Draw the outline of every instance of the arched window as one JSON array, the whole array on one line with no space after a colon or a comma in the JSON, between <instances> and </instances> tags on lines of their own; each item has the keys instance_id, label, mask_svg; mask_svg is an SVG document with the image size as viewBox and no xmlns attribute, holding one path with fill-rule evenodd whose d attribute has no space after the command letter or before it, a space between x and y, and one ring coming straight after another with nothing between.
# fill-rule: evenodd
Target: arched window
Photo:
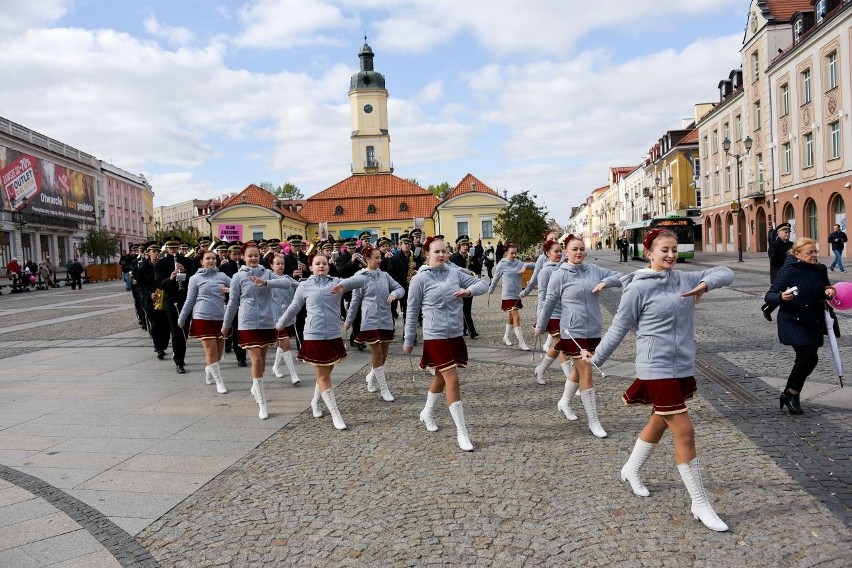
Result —
<instances>
[{"instance_id":1,"label":"arched window","mask_svg":"<svg viewBox=\"0 0 852 568\"><path fill-rule=\"evenodd\" d=\"M818 211L815 200L809 199L805 205L805 214L807 226L807 232L805 235L815 240L819 240Z\"/></svg>"},{"instance_id":2,"label":"arched window","mask_svg":"<svg viewBox=\"0 0 852 568\"><path fill-rule=\"evenodd\" d=\"M833 213L833 217L830 221L830 225L837 224L841 225L841 229L845 231L847 227L845 209L845 201L840 195L836 195L833 200L833 205L832 209Z\"/></svg>"},{"instance_id":3,"label":"arched window","mask_svg":"<svg viewBox=\"0 0 852 568\"><path fill-rule=\"evenodd\" d=\"M726 215L726 225L728 230L727 239L727 243L736 243L736 230L734 222L734 215L729 211Z\"/></svg>"},{"instance_id":4,"label":"arched window","mask_svg":"<svg viewBox=\"0 0 852 568\"><path fill-rule=\"evenodd\" d=\"M334 214L337 215L343 215L344 211L344 208L341 206L339 205L335 207L335 211Z\"/></svg>"},{"instance_id":5,"label":"arched window","mask_svg":"<svg viewBox=\"0 0 852 568\"><path fill-rule=\"evenodd\" d=\"M713 232L712 217L707 217L705 221L706 231L706 241L708 245L713 244L714 242L714 236Z\"/></svg>"},{"instance_id":6,"label":"arched window","mask_svg":"<svg viewBox=\"0 0 852 568\"><path fill-rule=\"evenodd\" d=\"M369 204L367 208L367 213L370 214L375 214L376 212L376 206L373 204Z\"/></svg>"},{"instance_id":7,"label":"arched window","mask_svg":"<svg viewBox=\"0 0 852 568\"><path fill-rule=\"evenodd\" d=\"M718 213L715 218L714 224L715 230L715 244L718 245L723 242L723 229L722 224L721 217Z\"/></svg>"}]
</instances>

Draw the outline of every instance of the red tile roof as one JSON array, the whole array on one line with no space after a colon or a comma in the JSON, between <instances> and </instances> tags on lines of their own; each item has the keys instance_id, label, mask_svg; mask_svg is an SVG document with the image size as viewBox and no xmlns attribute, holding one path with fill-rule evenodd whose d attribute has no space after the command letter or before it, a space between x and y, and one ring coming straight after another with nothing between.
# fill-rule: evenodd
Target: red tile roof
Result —
<instances>
[{"instance_id":1,"label":"red tile roof","mask_svg":"<svg viewBox=\"0 0 852 568\"><path fill-rule=\"evenodd\" d=\"M766 6L774 19L775 23L785 23L789 22L794 14L801 11L813 11L813 5L812 0L764 0Z\"/></svg>"},{"instance_id":2,"label":"red tile roof","mask_svg":"<svg viewBox=\"0 0 852 568\"><path fill-rule=\"evenodd\" d=\"M220 210L232 206L247 204L263 207L277 212L286 217L303 222L306 220L299 213L289 210L283 206L287 203L299 203L299 201L280 200L283 202L280 206L276 203L277 197L265 189L253 184L251 184L242 191L228 198L223 202Z\"/></svg>"},{"instance_id":3,"label":"red tile roof","mask_svg":"<svg viewBox=\"0 0 852 568\"><path fill-rule=\"evenodd\" d=\"M454 189L446 195L443 201L445 202L464 193L482 193L489 194L501 197L497 192L482 182L472 174L468 173L464 177Z\"/></svg>"},{"instance_id":4,"label":"red tile roof","mask_svg":"<svg viewBox=\"0 0 852 568\"><path fill-rule=\"evenodd\" d=\"M694 144L698 143L699 137L699 132L697 128L693 128L689 133L680 140L678 144Z\"/></svg>"},{"instance_id":5,"label":"red tile roof","mask_svg":"<svg viewBox=\"0 0 852 568\"><path fill-rule=\"evenodd\" d=\"M400 219L411 219L417 217L427 218L432 216L439 200L428 191L408 181L391 174L374 174L372 175L353 175L330 187L308 198L300 212L301 216L310 223L328 222L337 223L382 221ZM338 206L343 208L342 214L334 214ZM371 204L375 208L375 212L367 212ZM406 210L401 210L403 203Z\"/></svg>"}]
</instances>

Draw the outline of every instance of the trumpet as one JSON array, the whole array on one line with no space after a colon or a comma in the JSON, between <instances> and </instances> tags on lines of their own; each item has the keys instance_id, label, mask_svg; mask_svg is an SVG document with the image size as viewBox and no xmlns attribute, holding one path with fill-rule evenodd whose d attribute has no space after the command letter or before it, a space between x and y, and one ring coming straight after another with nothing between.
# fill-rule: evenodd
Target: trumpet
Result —
<instances>
[{"instance_id":1,"label":"trumpet","mask_svg":"<svg viewBox=\"0 0 852 568\"><path fill-rule=\"evenodd\" d=\"M357 263L363 267L367 266L366 260L364 258L361 254L362 253L355 252L357 253L353 253L352 257Z\"/></svg>"}]
</instances>

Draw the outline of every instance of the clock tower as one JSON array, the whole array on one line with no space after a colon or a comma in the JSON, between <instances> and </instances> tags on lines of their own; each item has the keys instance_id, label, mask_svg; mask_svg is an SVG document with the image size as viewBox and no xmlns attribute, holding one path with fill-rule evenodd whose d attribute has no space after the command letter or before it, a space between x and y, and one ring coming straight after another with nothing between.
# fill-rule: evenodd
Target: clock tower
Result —
<instances>
[{"instance_id":1,"label":"clock tower","mask_svg":"<svg viewBox=\"0 0 852 568\"><path fill-rule=\"evenodd\" d=\"M360 71L352 75L349 92L352 127L351 139L352 143L352 173L358 175L394 172L390 158L390 137L388 131L388 117L387 108L388 92L385 87L385 79L383 75L375 71L373 63L374 53L366 41L359 53Z\"/></svg>"}]
</instances>

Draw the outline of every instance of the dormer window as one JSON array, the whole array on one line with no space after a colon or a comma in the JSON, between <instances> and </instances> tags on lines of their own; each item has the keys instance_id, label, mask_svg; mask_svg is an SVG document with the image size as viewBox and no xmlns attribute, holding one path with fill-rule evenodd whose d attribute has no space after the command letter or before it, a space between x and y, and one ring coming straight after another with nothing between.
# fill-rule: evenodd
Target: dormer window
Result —
<instances>
[{"instance_id":1,"label":"dormer window","mask_svg":"<svg viewBox=\"0 0 852 568\"><path fill-rule=\"evenodd\" d=\"M818 0L815 5L815 9L816 23L818 24L822 22L826 15L827 11L827 0Z\"/></svg>"},{"instance_id":2,"label":"dormer window","mask_svg":"<svg viewBox=\"0 0 852 568\"><path fill-rule=\"evenodd\" d=\"M344 211L344 208L341 206L339 205L335 207L335 209L334 214L340 216L338 215L343 215Z\"/></svg>"},{"instance_id":3,"label":"dormer window","mask_svg":"<svg viewBox=\"0 0 852 568\"><path fill-rule=\"evenodd\" d=\"M799 40L804 30L804 24L803 17L800 17L795 20L793 26L793 41L796 42Z\"/></svg>"},{"instance_id":4,"label":"dormer window","mask_svg":"<svg viewBox=\"0 0 852 568\"><path fill-rule=\"evenodd\" d=\"M402 212L407 212L408 210L408 204L405 202L401 202L399 206L399 211Z\"/></svg>"},{"instance_id":5,"label":"dormer window","mask_svg":"<svg viewBox=\"0 0 852 568\"><path fill-rule=\"evenodd\" d=\"M375 214L376 212L376 206L373 204L369 204L367 208L367 213L370 214Z\"/></svg>"}]
</instances>

